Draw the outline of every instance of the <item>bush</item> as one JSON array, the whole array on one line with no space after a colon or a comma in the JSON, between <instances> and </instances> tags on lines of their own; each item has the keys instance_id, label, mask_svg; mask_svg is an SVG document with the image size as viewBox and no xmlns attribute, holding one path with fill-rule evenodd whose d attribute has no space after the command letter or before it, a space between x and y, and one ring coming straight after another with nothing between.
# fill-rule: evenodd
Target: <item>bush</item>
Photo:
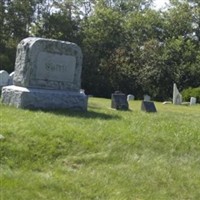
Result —
<instances>
[{"instance_id":1,"label":"bush","mask_svg":"<svg viewBox=\"0 0 200 200\"><path fill-rule=\"evenodd\" d=\"M187 89L186 89L181 92L184 100L186 101L190 101L190 97L196 97L197 98L197 102L200 103L200 87L195 88L191 88L191 87Z\"/></svg>"}]
</instances>

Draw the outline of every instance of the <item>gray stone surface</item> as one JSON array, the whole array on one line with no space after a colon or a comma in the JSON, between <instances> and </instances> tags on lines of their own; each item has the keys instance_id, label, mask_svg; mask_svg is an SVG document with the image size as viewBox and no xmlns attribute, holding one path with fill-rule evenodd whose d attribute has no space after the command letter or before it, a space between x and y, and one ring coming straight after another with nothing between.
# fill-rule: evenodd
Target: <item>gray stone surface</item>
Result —
<instances>
[{"instance_id":1,"label":"gray stone surface","mask_svg":"<svg viewBox=\"0 0 200 200\"><path fill-rule=\"evenodd\" d=\"M33 88L28 88L11 85L12 86L9 86L3 87L2 94L2 102L16 107L18 108L37 109L42 109L46 110L51 109L66 109L81 110L86 111L87 109L87 96L83 94L77 92L58 90L37 89Z\"/></svg>"},{"instance_id":2,"label":"gray stone surface","mask_svg":"<svg viewBox=\"0 0 200 200\"><path fill-rule=\"evenodd\" d=\"M119 110L128 110L129 108L129 106L126 95L123 93L121 93L117 91L118 92L113 93L111 97L111 108Z\"/></svg>"},{"instance_id":3,"label":"gray stone surface","mask_svg":"<svg viewBox=\"0 0 200 200\"><path fill-rule=\"evenodd\" d=\"M178 89L175 83L174 82L173 89L173 103L174 105L178 105L182 104L182 95L180 94Z\"/></svg>"},{"instance_id":4,"label":"gray stone surface","mask_svg":"<svg viewBox=\"0 0 200 200\"><path fill-rule=\"evenodd\" d=\"M150 101L151 99L152 98L148 95L144 95L144 101Z\"/></svg>"},{"instance_id":5,"label":"gray stone surface","mask_svg":"<svg viewBox=\"0 0 200 200\"><path fill-rule=\"evenodd\" d=\"M0 73L0 88L2 86L6 86L8 83L9 75L7 71L3 70L1 70Z\"/></svg>"},{"instance_id":6,"label":"gray stone surface","mask_svg":"<svg viewBox=\"0 0 200 200\"><path fill-rule=\"evenodd\" d=\"M130 94L128 95L127 96L127 101L135 100L133 99L135 98L134 95Z\"/></svg>"},{"instance_id":7,"label":"gray stone surface","mask_svg":"<svg viewBox=\"0 0 200 200\"><path fill-rule=\"evenodd\" d=\"M14 85L18 86L27 87L37 88L48 89L79 91L80 87L80 79L82 67L82 54L81 50L77 45L73 43L55 40L49 39L31 37L23 40L18 44L17 51L15 66Z\"/></svg>"},{"instance_id":8,"label":"gray stone surface","mask_svg":"<svg viewBox=\"0 0 200 200\"><path fill-rule=\"evenodd\" d=\"M7 86L2 88L2 102L5 104L14 106L18 108L37 109L60 109L87 110L87 104L88 98L84 93L80 93L82 62L82 55L81 50L77 45L73 43L49 39L37 38L26 38L20 42L17 49L17 53L15 65L15 70L13 80L13 85Z\"/></svg>"},{"instance_id":9,"label":"gray stone surface","mask_svg":"<svg viewBox=\"0 0 200 200\"><path fill-rule=\"evenodd\" d=\"M190 100L190 105L196 105L197 99L195 97L191 97Z\"/></svg>"},{"instance_id":10,"label":"gray stone surface","mask_svg":"<svg viewBox=\"0 0 200 200\"><path fill-rule=\"evenodd\" d=\"M142 101L141 108L142 111L149 112L157 112L154 102L148 101L144 101L146 100Z\"/></svg>"}]
</instances>

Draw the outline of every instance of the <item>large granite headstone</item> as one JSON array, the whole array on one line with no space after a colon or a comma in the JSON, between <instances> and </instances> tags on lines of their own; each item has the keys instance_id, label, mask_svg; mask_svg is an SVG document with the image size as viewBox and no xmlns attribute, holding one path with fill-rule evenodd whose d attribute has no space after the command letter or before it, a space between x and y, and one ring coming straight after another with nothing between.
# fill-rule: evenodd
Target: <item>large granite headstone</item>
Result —
<instances>
[{"instance_id":1,"label":"large granite headstone","mask_svg":"<svg viewBox=\"0 0 200 200\"><path fill-rule=\"evenodd\" d=\"M76 44L68 42L56 40L31 37L23 40L18 44L15 66L15 71L13 81L13 85L2 88L2 102L5 104L12 105L20 108L37 109L72 109L87 110L87 96L80 92L82 63L82 53L80 48Z\"/></svg>"},{"instance_id":2,"label":"large granite headstone","mask_svg":"<svg viewBox=\"0 0 200 200\"><path fill-rule=\"evenodd\" d=\"M149 112L157 112L154 102L148 101L142 101L141 108L142 111Z\"/></svg>"},{"instance_id":3,"label":"large granite headstone","mask_svg":"<svg viewBox=\"0 0 200 200\"><path fill-rule=\"evenodd\" d=\"M178 89L175 83L174 82L173 89L173 104L178 105L180 105L182 102L182 95L180 94Z\"/></svg>"},{"instance_id":4,"label":"large granite headstone","mask_svg":"<svg viewBox=\"0 0 200 200\"><path fill-rule=\"evenodd\" d=\"M128 110L129 108L129 107L126 95L124 93L118 92L116 92L112 94L111 99L112 97L111 102L111 108L113 108L119 110Z\"/></svg>"}]
</instances>

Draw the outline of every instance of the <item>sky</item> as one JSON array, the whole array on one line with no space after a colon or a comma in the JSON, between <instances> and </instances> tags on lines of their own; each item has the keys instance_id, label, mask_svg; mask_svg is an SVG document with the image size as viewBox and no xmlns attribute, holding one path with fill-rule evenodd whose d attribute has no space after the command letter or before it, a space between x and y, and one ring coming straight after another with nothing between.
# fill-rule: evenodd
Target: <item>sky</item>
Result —
<instances>
[{"instance_id":1,"label":"sky","mask_svg":"<svg viewBox=\"0 0 200 200\"><path fill-rule=\"evenodd\" d=\"M165 5L165 3L169 3L169 0L154 0L155 8L158 9L163 8Z\"/></svg>"}]
</instances>

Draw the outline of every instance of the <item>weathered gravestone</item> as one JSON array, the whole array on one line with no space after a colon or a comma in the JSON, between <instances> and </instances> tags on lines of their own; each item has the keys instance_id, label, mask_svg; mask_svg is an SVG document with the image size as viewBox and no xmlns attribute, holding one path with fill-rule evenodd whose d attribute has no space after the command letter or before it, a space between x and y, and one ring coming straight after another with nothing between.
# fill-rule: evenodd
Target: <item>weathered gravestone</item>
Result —
<instances>
[{"instance_id":1,"label":"weathered gravestone","mask_svg":"<svg viewBox=\"0 0 200 200\"><path fill-rule=\"evenodd\" d=\"M148 101L142 101L141 108L142 111L149 112L157 112L154 102Z\"/></svg>"},{"instance_id":2,"label":"weathered gravestone","mask_svg":"<svg viewBox=\"0 0 200 200\"><path fill-rule=\"evenodd\" d=\"M151 99L152 98L148 95L144 95L144 101L150 101Z\"/></svg>"},{"instance_id":3,"label":"weathered gravestone","mask_svg":"<svg viewBox=\"0 0 200 200\"><path fill-rule=\"evenodd\" d=\"M178 105L180 105L182 102L182 95L180 94L178 89L177 88L176 84L174 82L173 89L173 104Z\"/></svg>"},{"instance_id":4,"label":"weathered gravestone","mask_svg":"<svg viewBox=\"0 0 200 200\"><path fill-rule=\"evenodd\" d=\"M82 61L82 54L81 50L77 45L73 43L49 39L37 38L33 37L31 38L27 38L21 41L18 45L15 66L15 71L13 81L13 85L2 88L2 102L5 104L12 105L20 108L37 109L72 109L87 110L87 96L80 92Z\"/></svg>"},{"instance_id":5,"label":"weathered gravestone","mask_svg":"<svg viewBox=\"0 0 200 200\"><path fill-rule=\"evenodd\" d=\"M114 94L113 92L111 99L112 97L111 102L111 108L113 108L119 110L128 110L129 108L129 107L126 95L120 92L115 92Z\"/></svg>"},{"instance_id":6,"label":"weathered gravestone","mask_svg":"<svg viewBox=\"0 0 200 200\"><path fill-rule=\"evenodd\" d=\"M0 87L5 86L8 84L9 75L7 71L3 70L1 70L0 73Z\"/></svg>"},{"instance_id":7,"label":"weathered gravestone","mask_svg":"<svg viewBox=\"0 0 200 200\"><path fill-rule=\"evenodd\" d=\"M127 101L130 101L135 99L134 95L130 94L128 95L127 96Z\"/></svg>"},{"instance_id":8,"label":"weathered gravestone","mask_svg":"<svg viewBox=\"0 0 200 200\"><path fill-rule=\"evenodd\" d=\"M190 107L192 105L196 105L196 101L197 101L195 97L191 97L190 100Z\"/></svg>"},{"instance_id":9,"label":"weathered gravestone","mask_svg":"<svg viewBox=\"0 0 200 200\"><path fill-rule=\"evenodd\" d=\"M1 97L2 87L8 85L9 74L4 70L1 70L0 73L0 95Z\"/></svg>"}]
</instances>

